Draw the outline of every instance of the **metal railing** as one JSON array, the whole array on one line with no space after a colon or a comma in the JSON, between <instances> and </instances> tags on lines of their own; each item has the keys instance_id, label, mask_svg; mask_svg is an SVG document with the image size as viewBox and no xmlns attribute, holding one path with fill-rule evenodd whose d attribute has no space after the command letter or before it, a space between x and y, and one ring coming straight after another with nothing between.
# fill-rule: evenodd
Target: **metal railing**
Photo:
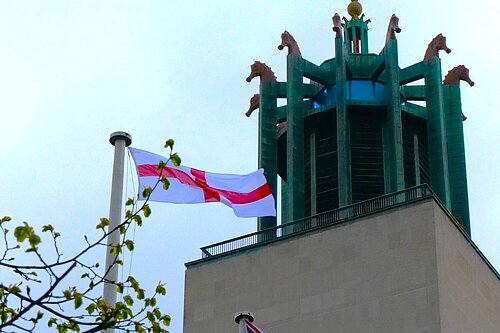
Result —
<instances>
[{"instance_id":1,"label":"metal railing","mask_svg":"<svg viewBox=\"0 0 500 333\"><path fill-rule=\"evenodd\" d=\"M323 213L291 222L267 229L242 236L207 246L201 248L202 254L202 259L206 259L251 247L262 245L282 239L294 236L309 231L341 223L366 215L371 214L395 207L415 201L434 196L433 192L427 184L417 186L364 201Z\"/></svg>"}]
</instances>

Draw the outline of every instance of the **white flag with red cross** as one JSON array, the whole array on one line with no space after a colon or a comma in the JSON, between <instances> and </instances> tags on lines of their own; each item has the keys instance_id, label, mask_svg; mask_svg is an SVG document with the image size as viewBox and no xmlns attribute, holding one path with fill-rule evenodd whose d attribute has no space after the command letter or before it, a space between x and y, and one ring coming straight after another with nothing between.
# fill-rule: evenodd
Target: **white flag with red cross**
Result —
<instances>
[{"instance_id":1,"label":"white flag with red cross","mask_svg":"<svg viewBox=\"0 0 500 333\"><path fill-rule=\"evenodd\" d=\"M130 152L134 160L139 180L139 199L145 199L142 195L142 190L147 187L153 188L158 181L159 177L163 176L167 178L170 184L168 190L164 190L160 183L150 195L150 201L184 204L216 202L220 202L232 208L237 217L253 217L276 216L275 201L270 188L261 169L246 175L238 175L211 173L184 166L175 167L172 163L168 163L160 171L157 166L161 161L166 162L168 158L146 151L129 147Z\"/></svg>"}]
</instances>

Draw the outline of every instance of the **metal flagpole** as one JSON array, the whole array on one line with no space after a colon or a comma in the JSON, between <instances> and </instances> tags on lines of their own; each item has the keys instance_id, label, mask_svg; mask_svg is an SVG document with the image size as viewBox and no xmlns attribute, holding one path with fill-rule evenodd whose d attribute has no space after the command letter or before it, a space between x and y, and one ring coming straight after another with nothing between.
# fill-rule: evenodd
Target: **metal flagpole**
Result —
<instances>
[{"instance_id":1,"label":"metal flagpole","mask_svg":"<svg viewBox=\"0 0 500 333\"><path fill-rule=\"evenodd\" d=\"M235 322L239 325L239 329L238 333L247 333L245 322L245 320L248 320L249 322L253 322L254 318L254 316L251 312L247 311L240 311L242 312L238 312L235 316Z\"/></svg>"},{"instance_id":2,"label":"metal flagpole","mask_svg":"<svg viewBox=\"0 0 500 333\"><path fill-rule=\"evenodd\" d=\"M125 148L129 146L132 142L132 136L125 132L114 132L110 135L109 142L115 147L112 177L109 217L110 224L108 228L108 232L116 228L121 222L123 206L124 161L125 153ZM120 239L120 234L118 229L108 235L106 254L106 263L105 270L109 272L106 274L105 279L111 282L104 283L103 292L103 299L107 304L114 305L117 297L116 286L113 282L117 281L118 277L118 264L113 264L118 256L111 254L110 249L113 244L119 243ZM112 332L115 330L107 330L104 332Z\"/></svg>"}]
</instances>

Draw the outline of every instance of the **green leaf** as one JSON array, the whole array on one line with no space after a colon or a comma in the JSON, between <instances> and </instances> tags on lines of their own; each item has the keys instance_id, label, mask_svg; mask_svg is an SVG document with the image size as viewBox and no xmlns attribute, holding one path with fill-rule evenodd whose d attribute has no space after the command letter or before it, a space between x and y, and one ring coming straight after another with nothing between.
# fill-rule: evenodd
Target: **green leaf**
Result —
<instances>
[{"instance_id":1,"label":"green leaf","mask_svg":"<svg viewBox=\"0 0 500 333\"><path fill-rule=\"evenodd\" d=\"M42 232L52 231L54 230L53 226L49 224L50 225L44 225L42 228Z\"/></svg>"},{"instance_id":2,"label":"green leaf","mask_svg":"<svg viewBox=\"0 0 500 333\"><path fill-rule=\"evenodd\" d=\"M115 244L111 245L110 253L114 255L117 255L121 253L121 248L120 244Z\"/></svg>"},{"instance_id":3,"label":"green leaf","mask_svg":"<svg viewBox=\"0 0 500 333\"><path fill-rule=\"evenodd\" d=\"M11 217L9 216L4 216L4 217L0 219L0 224L4 222L6 222L11 221Z\"/></svg>"},{"instance_id":4,"label":"green leaf","mask_svg":"<svg viewBox=\"0 0 500 333\"><path fill-rule=\"evenodd\" d=\"M129 251L133 251L134 249L134 242L131 240L126 240L125 243L126 246Z\"/></svg>"},{"instance_id":5,"label":"green leaf","mask_svg":"<svg viewBox=\"0 0 500 333\"><path fill-rule=\"evenodd\" d=\"M101 219L100 217L100 222L97 226L96 224L96 229L104 229L105 227L110 225L110 223L109 219L108 219L104 217L102 217Z\"/></svg>"},{"instance_id":6,"label":"green leaf","mask_svg":"<svg viewBox=\"0 0 500 333\"><path fill-rule=\"evenodd\" d=\"M168 139L165 143L164 148L168 148L173 149L173 148L175 141L172 139Z\"/></svg>"},{"instance_id":7,"label":"green leaf","mask_svg":"<svg viewBox=\"0 0 500 333\"><path fill-rule=\"evenodd\" d=\"M69 290L64 290L63 292L63 296L64 296L66 300L70 300L71 298L71 291Z\"/></svg>"},{"instance_id":8,"label":"green leaf","mask_svg":"<svg viewBox=\"0 0 500 333\"><path fill-rule=\"evenodd\" d=\"M89 315L93 313L95 311L96 307L97 306L93 303L89 304L86 308L86 310Z\"/></svg>"},{"instance_id":9,"label":"green leaf","mask_svg":"<svg viewBox=\"0 0 500 333\"><path fill-rule=\"evenodd\" d=\"M134 302L132 297L129 295L125 295L123 299L124 299L125 303L129 306L132 306Z\"/></svg>"},{"instance_id":10,"label":"green leaf","mask_svg":"<svg viewBox=\"0 0 500 333\"><path fill-rule=\"evenodd\" d=\"M180 166L181 162L181 158L176 154L178 153L174 153L170 155L170 159L173 165L176 166Z\"/></svg>"},{"instance_id":11,"label":"green leaf","mask_svg":"<svg viewBox=\"0 0 500 333\"><path fill-rule=\"evenodd\" d=\"M144 333L146 332L144 328L142 326L140 322L135 322L134 325L135 331L138 333Z\"/></svg>"},{"instance_id":12,"label":"green leaf","mask_svg":"<svg viewBox=\"0 0 500 333\"><path fill-rule=\"evenodd\" d=\"M134 202L133 198L128 198L125 204L127 206L133 205L134 203Z\"/></svg>"},{"instance_id":13,"label":"green leaf","mask_svg":"<svg viewBox=\"0 0 500 333\"><path fill-rule=\"evenodd\" d=\"M162 161L160 161L157 165L156 167L158 171L162 171L165 167L166 166L166 162Z\"/></svg>"},{"instance_id":14,"label":"green leaf","mask_svg":"<svg viewBox=\"0 0 500 333\"><path fill-rule=\"evenodd\" d=\"M145 187L142 194L144 198L149 198L149 197L151 194L153 190L151 187Z\"/></svg>"},{"instance_id":15,"label":"green leaf","mask_svg":"<svg viewBox=\"0 0 500 333\"><path fill-rule=\"evenodd\" d=\"M128 276L127 281L128 282L131 284L132 288L136 291L139 287L139 285L135 278L132 276Z\"/></svg>"},{"instance_id":16,"label":"green leaf","mask_svg":"<svg viewBox=\"0 0 500 333\"><path fill-rule=\"evenodd\" d=\"M157 291L155 292L161 295L166 295L166 290L163 284L158 284L155 291Z\"/></svg>"},{"instance_id":17,"label":"green leaf","mask_svg":"<svg viewBox=\"0 0 500 333\"><path fill-rule=\"evenodd\" d=\"M117 293L123 294L122 293L124 292L124 287L123 283L120 283L116 285L116 289Z\"/></svg>"},{"instance_id":18,"label":"green leaf","mask_svg":"<svg viewBox=\"0 0 500 333\"><path fill-rule=\"evenodd\" d=\"M34 248L41 243L41 238L37 235L33 233L29 236L29 242L32 248Z\"/></svg>"},{"instance_id":19,"label":"green leaf","mask_svg":"<svg viewBox=\"0 0 500 333\"><path fill-rule=\"evenodd\" d=\"M155 317L153 313L149 311L147 311L147 317L149 321L153 322L155 321Z\"/></svg>"},{"instance_id":20,"label":"green leaf","mask_svg":"<svg viewBox=\"0 0 500 333\"><path fill-rule=\"evenodd\" d=\"M142 226L142 219L140 215L135 215L133 218L133 219L137 224L138 226Z\"/></svg>"},{"instance_id":21,"label":"green leaf","mask_svg":"<svg viewBox=\"0 0 500 333\"><path fill-rule=\"evenodd\" d=\"M18 242L22 242L29 237L30 233L30 229L28 225L25 222L25 225L16 227L14 231L14 235L16 239Z\"/></svg>"},{"instance_id":22,"label":"green leaf","mask_svg":"<svg viewBox=\"0 0 500 333\"><path fill-rule=\"evenodd\" d=\"M85 273L81 275L82 280L84 278L88 278L89 277L89 273Z\"/></svg>"},{"instance_id":23,"label":"green leaf","mask_svg":"<svg viewBox=\"0 0 500 333\"><path fill-rule=\"evenodd\" d=\"M56 325L57 319L53 317L52 317L48 320L48 327L52 327L55 323Z\"/></svg>"},{"instance_id":24,"label":"green leaf","mask_svg":"<svg viewBox=\"0 0 500 333\"><path fill-rule=\"evenodd\" d=\"M145 290L143 289L139 289L136 291L137 295L137 299L141 300L144 299L145 295Z\"/></svg>"},{"instance_id":25,"label":"green leaf","mask_svg":"<svg viewBox=\"0 0 500 333\"><path fill-rule=\"evenodd\" d=\"M160 180L162 184L162 186L164 190L168 190L170 184L169 180L165 177L162 177Z\"/></svg>"},{"instance_id":26,"label":"green leaf","mask_svg":"<svg viewBox=\"0 0 500 333\"><path fill-rule=\"evenodd\" d=\"M143 213L146 218L150 216L151 214L151 209L149 205L147 204L145 204L143 208Z\"/></svg>"},{"instance_id":27,"label":"green leaf","mask_svg":"<svg viewBox=\"0 0 500 333\"><path fill-rule=\"evenodd\" d=\"M74 296L74 301L75 309L79 308L82 305L83 301L83 295L81 293L75 292L74 291L73 298Z\"/></svg>"},{"instance_id":28,"label":"green leaf","mask_svg":"<svg viewBox=\"0 0 500 333\"><path fill-rule=\"evenodd\" d=\"M170 326L171 318L169 315L164 315L162 318L163 324L166 326Z\"/></svg>"},{"instance_id":29,"label":"green leaf","mask_svg":"<svg viewBox=\"0 0 500 333\"><path fill-rule=\"evenodd\" d=\"M7 290L9 290L7 291L13 294L16 294L21 292L21 290L18 284L13 284L9 286Z\"/></svg>"}]
</instances>

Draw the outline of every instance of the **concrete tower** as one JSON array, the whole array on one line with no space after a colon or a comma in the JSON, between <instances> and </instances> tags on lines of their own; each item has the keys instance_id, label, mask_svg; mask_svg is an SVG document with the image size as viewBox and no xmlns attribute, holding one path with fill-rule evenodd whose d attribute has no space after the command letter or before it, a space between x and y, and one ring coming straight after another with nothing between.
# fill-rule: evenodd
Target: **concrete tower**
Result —
<instances>
[{"instance_id":1,"label":"concrete tower","mask_svg":"<svg viewBox=\"0 0 500 333\"><path fill-rule=\"evenodd\" d=\"M202 259L187 264L185 302L185 333L212 332L237 332L232 316L239 311L252 311L256 316L256 322L270 333L391 332L497 332L500 325L500 277L470 239L470 229L464 144L459 81L463 80L473 85L467 69L463 65L450 69L443 82L439 51L450 52L443 35L439 34L430 42L423 60L405 68L399 68L397 34L401 31L396 14L390 18L384 47L377 55L368 51L368 25L359 2L354 0L347 6L351 20L333 15L335 57L317 65L302 58L298 44L289 32L284 31L279 49L288 48L286 82L279 82L267 64L255 61L247 81L260 76L260 92L252 97L248 115L259 108L259 167L263 168L274 194L280 177L282 194L281 225L272 217L258 218L258 232L202 248ZM286 105L278 107L277 99L286 99Z\"/></svg>"}]
</instances>

